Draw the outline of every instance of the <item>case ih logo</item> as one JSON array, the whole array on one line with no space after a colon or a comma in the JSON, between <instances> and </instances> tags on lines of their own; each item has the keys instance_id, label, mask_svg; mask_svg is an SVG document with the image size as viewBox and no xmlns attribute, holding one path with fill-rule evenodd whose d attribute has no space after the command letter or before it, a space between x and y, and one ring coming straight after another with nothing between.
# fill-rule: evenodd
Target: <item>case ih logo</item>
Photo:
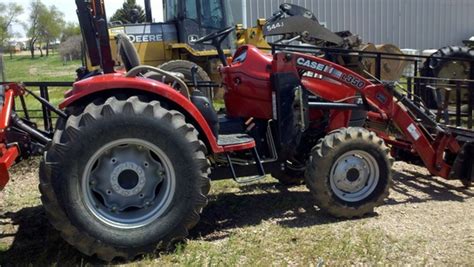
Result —
<instances>
[{"instance_id":1,"label":"case ih logo","mask_svg":"<svg viewBox=\"0 0 474 267\"><path fill-rule=\"evenodd\" d=\"M301 57L296 60L297 65L312 69L319 72L323 72L327 73L335 78L336 78L352 85L359 89L363 89L366 85L365 82L353 76L354 75L344 73L338 70L333 67L308 59Z\"/></svg>"},{"instance_id":2,"label":"case ih logo","mask_svg":"<svg viewBox=\"0 0 474 267\"><path fill-rule=\"evenodd\" d=\"M271 24L267 26L266 27L267 31L269 32L278 28L284 27L285 26L284 22L278 22Z\"/></svg>"}]
</instances>

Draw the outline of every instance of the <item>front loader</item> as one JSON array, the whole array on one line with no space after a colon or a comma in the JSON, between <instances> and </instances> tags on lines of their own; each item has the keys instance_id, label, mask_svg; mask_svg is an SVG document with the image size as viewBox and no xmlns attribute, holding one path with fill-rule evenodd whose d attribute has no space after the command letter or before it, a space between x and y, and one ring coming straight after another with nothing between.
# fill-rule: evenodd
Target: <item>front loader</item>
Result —
<instances>
[{"instance_id":1,"label":"front loader","mask_svg":"<svg viewBox=\"0 0 474 267\"><path fill-rule=\"evenodd\" d=\"M81 24L89 55L98 70L78 79L57 109L38 97L44 105L59 115L54 135L50 136L37 130L36 125L18 119L13 108L13 95L21 96L28 89L16 84L5 85L2 132L2 178L16 155L28 152L15 134L20 132L39 143L38 150L43 156L40 166L40 184L41 198L49 220L68 242L86 255L93 255L108 261L118 258L132 259L139 255L168 247L185 238L200 219L200 214L207 203L211 179L231 178L240 183L247 183L261 179L268 173L276 177L304 178L316 205L331 215L344 218L356 218L372 213L387 198L392 177L391 149L400 148L414 149L431 173L446 178L460 179L468 186L474 175L472 155L474 135L471 131L454 129L437 123L419 106L391 85L370 81L355 72L308 52L308 47L273 44L274 53L268 54L251 45L240 46L230 61L225 58L222 43L235 28L229 27L197 39L195 43L213 45L217 51L222 65L218 68L224 89L225 111L216 112L211 102L199 89L210 85L194 79L188 84L179 74L142 64L134 59L133 44L124 34L119 36L120 57L127 63L125 71L114 71L103 1L76 0ZM196 67L189 71L196 77Z\"/></svg>"}]
</instances>

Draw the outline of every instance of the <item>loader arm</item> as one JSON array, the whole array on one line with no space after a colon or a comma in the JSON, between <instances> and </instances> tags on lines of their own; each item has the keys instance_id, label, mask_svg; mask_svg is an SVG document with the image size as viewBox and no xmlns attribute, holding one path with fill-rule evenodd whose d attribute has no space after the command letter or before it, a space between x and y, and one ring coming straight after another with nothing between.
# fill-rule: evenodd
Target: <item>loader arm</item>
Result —
<instances>
[{"instance_id":1,"label":"loader arm","mask_svg":"<svg viewBox=\"0 0 474 267\"><path fill-rule=\"evenodd\" d=\"M388 89L385 85L379 84L368 86L362 90L363 95L379 110L379 114L370 113L369 120L380 120L393 123L402 133L405 139L417 153L430 173L445 178L450 178L450 176L452 166L445 161L444 154L447 150L454 154L459 154L461 147L455 135L448 130L439 128L436 135L432 136L420 122L414 118L413 114L417 114L416 108L410 100L406 98L395 90ZM383 138L391 141L388 135ZM439 127L436 124L431 126Z\"/></svg>"},{"instance_id":2,"label":"loader arm","mask_svg":"<svg viewBox=\"0 0 474 267\"><path fill-rule=\"evenodd\" d=\"M309 103L309 107L313 106L320 108L326 105L331 111L331 121L328 127L327 132L343 127L347 127L351 111L355 109L366 109L368 113L368 120L386 124L391 124L400 130L404 138L401 142L395 140L388 132L375 130L386 142L395 146L409 147L417 153L425 165L432 174L446 178L458 178L456 172L452 172L453 163L448 163L445 157L446 152L456 155L461 152L461 144L457 139L456 133L434 121L408 98L395 90L392 86L383 84L375 84L355 72L321 58L301 53L278 52L274 55L273 72L278 73L292 73L299 78L302 86L311 93L324 99L330 103ZM363 101L363 104L354 104L352 100L359 95ZM465 164L473 164L468 160Z\"/></svg>"}]
</instances>

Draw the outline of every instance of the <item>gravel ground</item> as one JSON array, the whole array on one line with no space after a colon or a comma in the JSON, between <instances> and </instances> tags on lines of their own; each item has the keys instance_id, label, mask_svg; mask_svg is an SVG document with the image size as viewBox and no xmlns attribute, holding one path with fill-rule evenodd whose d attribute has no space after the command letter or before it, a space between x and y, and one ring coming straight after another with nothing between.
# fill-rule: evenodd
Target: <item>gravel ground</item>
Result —
<instances>
[{"instance_id":1,"label":"gravel ground","mask_svg":"<svg viewBox=\"0 0 474 267\"><path fill-rule=\"evenodd\" d=\"M373 216L357 220L342 221L326 217L313 208L307 201L309 194L304 186L283 189L270 178L259 184L241 187L230 182L219 184L214 183L209 206L204 212L201 222L191 234L189 247L193 247L195 243L205 247L229 241L229 235L246 233L245 231L266 231L276 225L284 225L284 229L297 229L286 234L305 237L307 231L317 229L326 231L351 233L350 228L369 232L373 230L382 237L376 237L371 245L380 246L389 251L385 253L386 259L374 261L368 260L358 261L357 256L351 256L349 263L361 263L378 264L394 263L424 265L457 265L474 266L474 189L464 189L460 182L431 177L425 168L420 167L397 161L394 167L395 177L390 196L385 205L378 208ZM71 262L76 264L95 263L94 259L84 258L62 240L57 233L48 223L39 200L37 169L38 160L29 160L21 163L13 168L12 173L13 179L4 191L0 193L0 263L29 263L33 262L54 263L61 263L61 258L74 258ZM306 262L293 259L290 252L283 255L283 259L288 258L287 264L291 265ZM292 201L266 203L270 202L279 196ZM160 263L160 259L149 258L145 263ZM345 264L349 262L332 259L330 262ZM164 256L161 263L167 266L166 258L174 256ZM246 230L250 224L252 230Z\"/></svg>"}]
</instances>

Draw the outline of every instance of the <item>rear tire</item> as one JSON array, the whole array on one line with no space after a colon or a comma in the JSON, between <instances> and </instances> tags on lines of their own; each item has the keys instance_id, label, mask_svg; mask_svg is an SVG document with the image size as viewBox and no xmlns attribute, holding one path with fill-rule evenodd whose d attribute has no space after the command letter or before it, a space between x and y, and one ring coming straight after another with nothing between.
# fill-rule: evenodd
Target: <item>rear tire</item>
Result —
<instances>
[{"instance_id":1,"label":"rear tire","mask_svg":"<svg viewBox=\"0 0 474 267\"><path fill-rule=\"evenodd\" d=\"M441 78L446 79L469 79L470 71L470 61L455 61L447 59L449 58L459 58L463 59L474 60L474 49L468 47L452 46L448 46L440 49L431 55L424 63L420 71L421 75L425 77ZM437 102L439 92L434 92L425 90L427 91L422 93L422 98L429 108L435 109L438 108ZM442 84L443 88L447 82L442 80L438 82ZM432 81L433 85L438 88L437 81Z\"/></svg>"},{"instance_id":2,"label":"rear tire","mask_svg":"<svg viewBox=\"0 0 474 267\"><path fill-rule=\"evenodd\" d=\"M443 73L443 68L445 68L450 61L446 58L461 58L470 59L474 60L474 49L467 47L453 46L441 48L433 54L425 61L423 66L421 70L421 75L429 77L454 78L461 79L468 78L469 74L469 64L466 65L467 69L460 65L460 70L465 72L459 73L457 72L452 74L456 77L452 77L448 73ZM449 77L439 77L444 74L448 74ZM462 61L458 63L463 63Z\"/></svg>"},{"instance_id":3,"label":"rear tire","mask_svg":"<svg viewBox=\"0 0 474 267\"><path fill-rule=\"evenodd\" d=\"M60 231L65 240L86 255L94 255L103 260L110 261L115 258L132 259L141 254L153 252L158 248L164 248L187 236L189 231L199 220L199 214L207 203L207 195L210 185L208 177L209 163L206 157L206 147L198 138L198 133L192 125L186 123L183 115L179 112L162 108L158 101L142 102L136 96L123 101L111 96L105 103L97 105L91 102L78 116L71 115L65 123L59 123L53 140L40 166L40 182L41 198L49 219L53 226Z\"/></svg>"},{"instance_id":4,"label":"rear tire","mask_svg":"<svg viewBox=\"0 0 474 267\"><path fill-rule=\"evenodd\" d=\"M325 137L313 148L310 160L306 169L305 177L307 186L313 195L317 205L324 211L334 216L347 218L358 217L373 212L375 207L382 205L389 192L392 177L391 170L392 160L389 154L390 150L385 145L383 141L374 133L361 128L346 128L330 134Z\"/></svg>"},{"instance_id":5,"label":"rear tire","mask_svg":"<svg viewBox=\"0 0 474 267\"><path fill-rule=\"evenodd\" d=\"M186 82L193 82L191 68L196 65L197 67L196 77L198 81L202 81L211 82L210 78L204 69L195 63L185 60L174 60L162 64L158 67L166 71L182 73L184 75ZM200 88L200 90L210 101L212 96L212 88Z\"/></svg>"}]
</instances>

